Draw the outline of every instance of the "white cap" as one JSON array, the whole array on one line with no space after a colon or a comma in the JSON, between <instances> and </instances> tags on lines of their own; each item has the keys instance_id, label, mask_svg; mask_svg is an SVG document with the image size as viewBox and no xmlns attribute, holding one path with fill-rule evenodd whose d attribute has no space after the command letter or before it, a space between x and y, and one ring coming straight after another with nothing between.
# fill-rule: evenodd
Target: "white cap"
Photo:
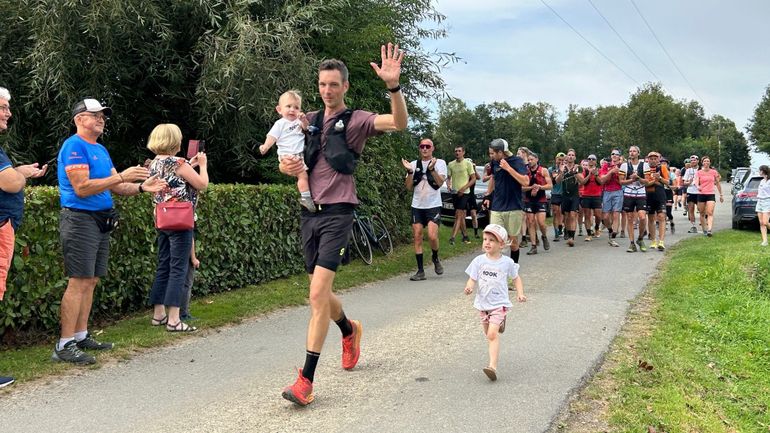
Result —
<instances>
[{"instance_id":1,"label":"white cap","mask_svg":"<svg viewBox=\"0 0 770 433\"><path fill-rule=\"evenodd\" d=\"M484 228L483 232L488 233L494 234L503 245L507 245L508 241L508 234L505 228L500 225L496 224L489 224Z\"/></svg>"}]
</instances>

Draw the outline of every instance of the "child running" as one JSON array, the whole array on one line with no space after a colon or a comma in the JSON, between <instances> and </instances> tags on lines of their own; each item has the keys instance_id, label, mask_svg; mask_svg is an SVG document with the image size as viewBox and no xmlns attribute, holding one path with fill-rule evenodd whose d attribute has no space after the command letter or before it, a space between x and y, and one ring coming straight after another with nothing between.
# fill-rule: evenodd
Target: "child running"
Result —
<instances>
[{"instance_id":1,"label":"child running","mask_svg":"<svg viewBox=\"0 0 770 433\"><path fill-rule=\"evenodd\" d=\"M508 239L507 230L498 224L488 224L484 230L482 247L485 253L476 257L471 263L466 270L469 277L464 290L466 295L471 294L477 281L479 286L474 302L474 307L479 310L483 329L489 345L489 365L482 370L492 382L497 379L497 368L499 349L499 343L498 334L505 331L505 320L507 312L512 306L508 293L508 279L511 278L517 293L517 300L524 303L526 299L523 290L523 282L518 273L519 266L510 257L502 255L502 250Z\"/></svg>"},{"instance_id":2,"label":"child running","mask_svg":"<svg viewBox=\"0 0 770 433\"><path fill-rule=\"evenodd\" d=\"M303 160L305 137L304 131L308 129L308 122L301 108L302 99L299 93L294 90L289 90L280 96L276 110L282 117L276 122L268 133L264 143L258 147L262 155L266 154L274 144L277 144L278 159L291 158ZM308 179L307 166L304 171L297 176L297 186L300 193L300 204L311 212L315 212L316 208L311 197Z\"/></svg>"}]
</instances>

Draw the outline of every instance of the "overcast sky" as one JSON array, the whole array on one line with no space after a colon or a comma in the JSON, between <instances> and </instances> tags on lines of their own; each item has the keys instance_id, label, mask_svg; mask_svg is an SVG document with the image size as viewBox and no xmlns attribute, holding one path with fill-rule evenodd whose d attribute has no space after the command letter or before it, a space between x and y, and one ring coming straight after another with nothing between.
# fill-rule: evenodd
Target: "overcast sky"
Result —
<instances>
[{"instance_id":1,"label":"overcast sky","mask_svg":"<svg viewBox=\"0 0 770 433\"><path fill-rule=\"evenodd\" d=\"M629 0L544 0L560 15L624 71L620 70L594 50L539 0L434 0L435 8L447 17L448 38L438 41L426 41L426 47L455 53L464 60L442 71L450 94L463 100L470 106L504 100L516 106L524 102L546 101L552 104L563 114L570 103L587 106L624 104L641 83L660 80L666 92L675 98L700 101L707 115L720 114L732 119L742 132L770 81L770 32L767 21L770 17L770 0L633 0L692 87L682 78ZM649 68L652 73L634 56L592 6L591 1Z\"/></svg>"}]
</instances>

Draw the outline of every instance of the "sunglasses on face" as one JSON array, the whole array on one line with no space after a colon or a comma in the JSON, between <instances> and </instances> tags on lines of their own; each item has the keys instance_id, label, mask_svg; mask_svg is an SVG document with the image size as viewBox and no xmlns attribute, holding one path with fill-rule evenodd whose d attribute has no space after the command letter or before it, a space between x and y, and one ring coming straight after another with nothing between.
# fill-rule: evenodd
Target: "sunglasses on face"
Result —
<instances>
[{"instance_id":1,"label":"sunglasses on face","mask_svg":"<svg viewBox=\"0 0 770 433\"><path fill-rule=\"evenodd\" d=\"M589 161L596 161L596 158L588 158Z\"/></svg>"},{"instance_id":2,"label":"sunglasses on face","mask_svg":"<svg viewBox=\"0 0 770 433\"><path fill-rule=\"evenodd\" d=\"M429 145L419 145L419 149L429 149L433 146Z\"/></svg>"}]
</instances>

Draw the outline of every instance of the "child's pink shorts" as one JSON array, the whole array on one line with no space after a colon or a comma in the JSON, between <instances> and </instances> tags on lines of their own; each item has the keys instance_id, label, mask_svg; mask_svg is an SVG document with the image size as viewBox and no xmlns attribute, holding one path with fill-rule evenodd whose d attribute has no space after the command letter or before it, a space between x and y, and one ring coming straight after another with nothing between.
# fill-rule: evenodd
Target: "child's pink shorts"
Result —
<instances>
[{"instance_id":1,"label":"child's pink shorts","mask_svg":"<svg viewBox=\"0 0 770 433\"><path fill-rule=\"evenodd\" d=\"M498 325L502 324L502 323L506 316L508 309L507 307L500 307L494 310L484 311L479 311L480 317L482 323L489 323Z\"/></svg>"}]
</instances>

